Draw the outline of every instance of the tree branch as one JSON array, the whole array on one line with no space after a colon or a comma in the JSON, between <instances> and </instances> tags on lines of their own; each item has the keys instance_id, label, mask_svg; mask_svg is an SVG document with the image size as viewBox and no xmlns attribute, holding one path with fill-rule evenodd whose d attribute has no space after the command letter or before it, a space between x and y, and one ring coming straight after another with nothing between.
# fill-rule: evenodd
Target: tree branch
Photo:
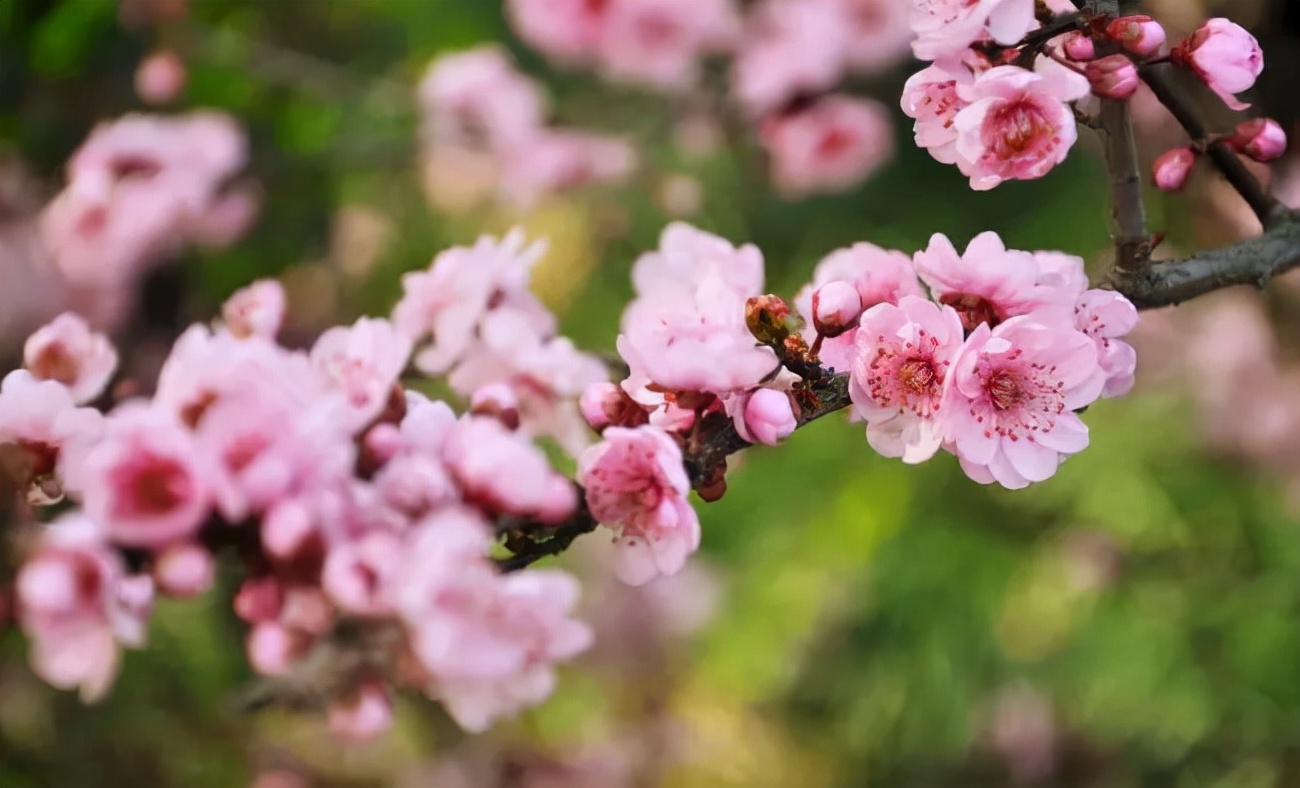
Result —
<instances>
[{"instance_id":1,"label":"tree branch","mask_svg":"<svg viewBox=\"0 0 1300 788\"><path fill-rule=\"evenodd\" d=\"M1140 67L1139 74L1157 98L1170 112L1193 140L1204 145L1209 159L1246 201L1265 227L1288 217L1289 211L1267 192L1234 151L1221 141L1215 139L1194 107L1172 77L1172 64L1154 64Z\"/></svg>"},{"instance_id":2,"label":"tree branch","mask_svg":"<svg viewBox=\"0 0 1300 788\"><path fill-rule=\"evenodd\" d=\"M1116 249L1115 269L1127 273L1137 273L1148 265L1152 246L1145 215L1142 192L1142 184L1128 101L1105 98L1101 100L1100 122L1105 136L1106 159L1110 182L1112 213L1112 231Z\"/></svg>"}]
</instances>

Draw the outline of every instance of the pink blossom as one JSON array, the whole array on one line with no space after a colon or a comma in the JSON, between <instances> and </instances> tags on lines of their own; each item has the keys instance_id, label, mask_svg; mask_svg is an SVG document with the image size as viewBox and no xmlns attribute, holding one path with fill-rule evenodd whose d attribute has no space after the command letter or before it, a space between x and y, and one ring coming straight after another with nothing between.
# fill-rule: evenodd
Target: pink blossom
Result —
<instances>
[{"instance_id":1,"label":"pink blossom","mask_svg":"<svg viewBox=\"0 0 1300 788\"><path fill-rule=\"evenodd\" d=\"M1046 58L1040 58L1039 71L1033 72L1014 66L999 66L978 76L966 92L967 105L955 115L957 164L976 190L988 190L1008 179L1038 179L1063 161L1077 138L1075 118L1067 103L1081 98L1089 92L1089 81L1081 75Z\"/></svg>"},{"instance_id":2,"label":"pink blossom","mask_svg":"<svg viewBox=\"0 0 1300 788\"><path fill-rule=\"evenodd\" d=\"M810 194L841 192L858 185L893 155L892 127L886 109L876 101L830 95L792 113L772 116L765 120L760 131L760 141L771 157L772 178L779 190L788 198L800 198Z\"/></svg>"},{"instance_id":3,"label":"pink blossom","mask_svg":"<svg viewBox=\"0 0 1300 788\"><path fill-rule=\"evenodd\" d=\"M31 662L34 672L59 689L79 688L82 699L90 703L105 695L120 666L118 645L139 646L143 641L143 624L148 605L128 604L141 601L122 594L125 572L121 559L105 542L103 531L92 520L73 514L56 521L45 530L39 550L20 570L15 585L22 627L31 641Z\"/></svg>"},{"instance_id":4,"label":"pink blossom","mask_svg":"<svg viewBox=\"0 0 1300 788\"><path fill-rule=\"evenodd\" d=\"M94 521L102 523L110 539L122 545L157 549L188 539L202 524L212 504L211 469L196 447L193 437L170 415L137 403L118 408L108 419L106 435L86 456L84 471L84 510Z\"/></svg>"},{"instance_id":5,"label":"pink blossom","mask_svg":"<svg viewBox=\"0 0 1300 788\"><path fill-rule=\"evenodd\" d=\"M841 0L850 32L850 40L847 56L850 67L855 71L875 73L894 65L909 53L911 34L908 4L895 0Z\"/></svg>"},{"instance_id":6,"label":"pink blossom","mask_svg":"<svg viewBox=\"0 0 1300 788\"><path fill-rule=\"evenodd\" d=\"M504 199L519 207L531 207L546 195L597 183L616 183L624 179L635 170L637 161L636 152L626 140L615 137L568 130L541 129L523 142L503 151L501 162L502 169L499 190Z\"/></svg>"},{"instance_id":7,"label":"pink blossom","mask_svg":"<svg viewBox=\"0 0 1300 788\"><path fill-rule=\"evenodd\" d=\"M1095 43L1091 35L1082 31L1075 31L1065 35L1062 45L1064 55L1073 61L1086 62L1096 57L1096 48Z\"/></svg>"},{"instance_id":8,"label":"pink blossom","mask_svg":"<svg viewBox=\"0 0 1300 788\"><path fill-rule=\"evenodd\" d=\"M1126 297L1114 291L1095 289L1086 291L1075 305L1075 328L1094 339L1097 347L1098 362L1105 379L1101 397L1115 397L1127 394L1133 386L1137 352L1127 343L1119 340L1135 328L1138 322L1138 311Z\"/></svg>"},{"instance_id":9,"label":"pink blossom","mask_svg":"<svg viewBox=\"0 0 1300 788\"><path fill-rule=\"evenodd\" d=\"M159 591L172 596L183 597L197 596L211 589L214 580L215 566L212 554L200 545L183 543L167 548L158 555L153 568L154 581Z\"/></svg>"},{"instance_id":10,"label":"pink blossom","mask_svg":"<svg viewBox=\"0 0 1300 788\"><path fill-rule=\"evenodd\" d=\"M859 318L864 310L861 298L853 284L845 281L832 281L816 289L813 293L811 303L812 320L814 329L819 336L830 338L838 336L856 327Z\"/></svg>"},{"instance_id":11,"label":"pink blossom","mask_svg":"<svg viewBox=\"0 0 1300 788\"><path fill-rule=\"evenodd\" d=\"M943 442L942 394L953 363L965 338L957 311L914 296L905 296L896 304L880 303L865 312L856 335L849 390L855 415L867 421L867 438L872 448L886 457L901 457L906 463L919 463L931 458Z\"/></svg>"},{"instance_id":12,"label":"pink blossom","mask_svg":"<svg viewBox=\"0 0 1300 788\"><path fill-rule=\"evenodd\" d=\"M393 719L392 702L387 687L379 681L368 681L360 686L350 697L331 704L328 711L328 722L331 733L352 743L364 743L388 731L392 726Z\"/></svg>"},{"instance_id":13,"label":"pink blossom","mask_svg":"<svg viewBox=\"0 0 1300 788\"><path fill-rule=\"evenodd\" d=\"M1166 41L1166 34L1159 22L1146 15L1132 15L1113 19L1105 28L1107 36L1118 42L1127 50L1141 57L1146 57L1156 54Z\"/></svg>"},{"instance_id":14,"label":"pink blossom","mask_svg":"<svg viewBox=\"0 0 1300 788\"><path fill-rule=\"evenodd\" d=\"M226 330L236 337L241 338L256 336L272 339L278 334L285 316L286 299L283 287L278 281L270 279L260 279L236 292L222 304L222 316Z\"/></svg>"},{"instance_id":15,"label":"pink blossom","mask_svg":"<svg viewBox=\"0 0 1300 788\"><path fill-rule=\"evenodd\" d=\"M732 0L693 0L689 2L663 2L659 0L618 0L605 3L603 25L596 45L603 71L613 78L639 82L664 90L677 90L691 87L697 82L700 56L704 53L724 49L739 33L739 21Z\"/></svg>"},{"instance_id":16,"label":"pink blossom","mask_svg":"<svg viewBox=\"0 0 1300 788\"><path fill-rule=\"evenodd\" d=\"M957 161L956 145L958 134L954 123L957 113L970 103L961 96L975 80L970 70L959 64L951 67L934 64L913 75L905 84L901 103L904 113L915 120L914 133L916 145L925 149L939 162L951 165Z\"/></svg>"},{"instance_id":17,"label":"pink blossom","mask_svg":"<svg viewBox=\"0 0 1300 788\"><path fill-rule=\"evenodd\" d=\"M1133 96L1141 83L1138 74L1136 65L1126 54L1118 53L1093 60L1087 63L1084 73L1088 80L1093 94L1100 97L1121 100L1125 100Z\"/></svg>"},{"instance_id":18,"label":"pink blossom","mask_svg":"<svg viewBox=\"0 0 1300 788\"><path fill-rule=\"evenodd\" d=\"M431 140L480 144L495 148L529 139L541 128L546 109L544 96L536 82L517 71L510 55L502 47L490 45L442 56L430 64L418 88L420 104Z\"/></svg>"},{"instance_id":19,"label":"pink blossom","mask_svg":"<svg viewBox=\"0 0 1300 788\"><path fill-rule=\"evenodd\" d=\"M1169 150L1157 157L1153 165L1153 179L1159 189L1166 191L1177 191L1182 189L1196 161L1197 153L1192 147L1183 146Z\"/></svg>"},{"instance_id":20,"label":"pink blossom","mask_svg":"<svg viewBox=\"0 0 1300 788\"><path fill-rule=\"evenodd\" d=\"M941 234L932 235L928 248L914 255L917 274L930 288L935 299L956 309L966 330L972 330L982 323L994 325L1013 316L1026 314L1043 307L1071 308L1078 294L1076 282L1070 277L1045 275L1042 265L1033 253L1006 249L996 232L984 232L972 239L964 253L959 255L947 237Z\"/></svg>"},{"instance_id":21,"label":"pink blossom","mask_svg":"<svg viewBox=\"0 0 1300 788\"><path fill-rule=\"evenodd\" d=\"M135 91L148 104L164 104L173 101L184 87L186 79L186 68L175 51L163 50L148 56L139 66L135 75Z\"/></svg>"},{"instance_id":22,"label":"pink blossom","mask_svg":"<svg viewBox=\"0 0 1300 788\"><path fill-rule=\"evenodd\" d=\"M443 374L462 358L474 340L480 322L490 309L520 309L538 324L537 333L554 334L554 320L527 290L530 270L545 253L545 243L527 243L523 231L516 228L499 241L483 236L471 247L454 247L438 254L428 270L405 274L402 279L403 296L393 310L392 320L398 330L415 340L432 335L433 344L416 354L414 362L417 368L429 374Z\"/></svg>"},{"instance_id":23,"label":"pink blossom","mask_svg":"<svg viewBox=\"0 0 1300 788\"><path fill-rule=\"evenodd\" d=\"M579 459L577 481L585 488L588 507L595 519L615 531L618 550L617 574L623 581L633 585L641 585L658 576L676 574L699 545L700 532L698 519L687 498L691 486L682 463L681 449L664 431L647 425L635 428L610 427L603 432L601 442L585 451Z\"/></svg>"},{"instance_id":24,"label":"pink blossom","mask_svg":"<svg viewBox=\"0 0 1300 788\"><path fill-rule=\"evenodd\" d=\"M794 432L797 427L797 419L789 394L784 391L768 388L759 388L750 394L739 398L744 403L741 418L735 419L736 428L741 437L750 442L774 446Z\"/></svg>"},{"instance_id":25,"label":"pink blossom","mask_svg":"<svg viewBox=\"0 0 1300 788\"><path fill-rule=\"evenodd\" d=\"M1000 44L1014 44L1036 26L1033 0L912 0L912 28L917 35L912 45L915 56L922 60L938 60L946 56L957 54L987 36Z\"/></svg>"},{"instance_id":26,"label":"pink blossom","mask_svg":"<svg viewBox=\"0 0 1300 788\"><path fill-rule=\"evenodd\" d=\"M245 648L250 667L259 674L267 676L277 676L287 673L296 659L302 654L307 644L305 640L277 622L265 622L256 624L251 628L246 639Z\"/></svg>"},{"instance_id":27,"label":"pink blossom","mask_svg":"<svg viewBox=\"0 0 1300 788\"><path fill-rule=\"evenodd\" d=\"M599 40L607 3L599 0L508 0L507 7L508 17L516 33L527 43L545 54L562 61L575 62L590 55Z\"/></svg>"},{"instance_id":28,"label":"pink blossom","mask_svg":"<svg viewBox=\"0 0 1300 788\"><path fill-rule=\"evenodd\" d=\"M768 348L757 346L744 321L745 300L760 293L763 276L761 252L750 244L737 249L726 240L677 222L663 231L659 250L642 255L633 266L632 278L638 294L624 312L618 350L634 371L668 391L701 390L718 393L753 387L777 366L775 356Z\"/></svg>"},{"instance_id":29,"label":"pink blossom","mask_svg":"<svg viewBox=\"0 0 1300 788\"><path fill-rule=\"evenodd\" d=\"M941 405L947 425L945 437L967 474L978 483L996 482L1014 490L1053 476L1062 459L1087 447L1088 429L1073 411L1092 403L1101 392L1103 379L1098 374L1097 349L1093 339L1057 317L1059 313L1046 311L1041 316L1016 316L990 330L987 324L976 327L951 366Z\"/></svg>"},{"instance_id":30,"label":"pink blossom","mask_svg":"<svg viewBox=\"0 0 1300 788\"><path fill-rule=\"evenodd\" d=\"M856 288L863 311L880 303L897 304L903 296L923 296L924 292L918 280L910 257L902 252L883 249L872 244L861 242L829 254L815 267L813 282L801 290L795 300L799 313L810 323L815 323L811 301L812 294L819 288L838 281L851 283ZM856 325L840 335L823 341L819 357L825 365L842 372L849 371L854 353L854 337L857 330ZM814 339L810 335L805 338L810 342Z\"/></svg>"},{"instance_id":31,"label":"pink blossom","mask_svg":"<svg viewBox=\"0 0 1300 788\"><path fill-rule=\"evenodd\" d=\"M1286 133L1278 122L1270 118L1256 118L1239 124L1226 142L1232 148L1256 161L1263 162L1271 161L1279 157L1285 152L1287 145Z\"/></svg>"},{"instance_id":32,"label":"pink blossom","mask_svg":"<svg viewBox=\"0 0 1300 788\"><path fill-rule=\"evenodd\" d=\"M389 587L402 559L403 546L398 536L380 531L373 531L356 540L333 547L328 554L321 575L321 586L334 602L349 613L366 616L382 615L391 611Z\"/></svg>"},{"instance_id":33,"label":"pink blossom","mask_svg":"<svg viewBox=\"0 0 1300 788\"><path fill-rule=\"evenodd\" d=\"M79 315L69 312L60 315L31 335L24 345L24 366L36 379L57 381L67 387L74 401L78 404L89 402L101 394L115 371L118 359L117 352L106 337L93 331Z\"/></svg>"},{"instance_id":34,"label":"pink blossom","mask_svg":"<svg viewBox=\"0 0 1300 788\"><path fill-rule=\"evenodd\" d=\"M1224 18L1210 18L1194 34L1173 48L1170 53L1173 61L1193 71L1232 109L1241 110L1250 107L1234 96L1251 88L1263 69L1263 54L1257 40L1242 27Z\"/></svg>"},{"instance_id":35,"label":"pink blossom","mask_svg":"<svg viewBox=\"0 0 1300 788\"><path fill-rule=\"evenodd\" d=\"M526 439L508 430L497 419L470 416L460 420L449 430L443 450L443 458L467 498L482 506L495 510L524 515L537 513L546 505L550 491L550 481L553 474L543 452Z\"/></svg>"},{"instance_id":36,"label":"pink blossom","mask_svg":"<svg viewBox=\"0 0 1300 788\"><path fill-rule=\"evenodd\" d=\"M844 6L837 0L765 0L750 15L741 48L734 60L732 76L733 90L740 104L753 115L758 116L778 108L797 95L823 91L843 78L852 42L852 27L846 22Z\"/></svg>"},{"instance_id":37,"label":"pink blossom","mask_svg":"<svg viewBox=\"0 0 1300 788\"><path fill-rule=\"evenodd\" d=\"M387 403L411 353L412 340L394 328L388 320L361 318L351 328L337 327L329 329L318 338L311 351L311 360L315 369L343 394L348 408L348 420L354 430L359 430L372 421L381 413Z\"/></svg>"},{"instance_id":38,"label":"pink blossom","mask_svg":"<svg viewBox=\"0 0 1300 788\"><path fill-rule=\"evenodd\" d=\"M50 496L57 500L60 486L51 484L49 476L57 476L62 489L77 491L81 489L85 455L101 438L104 429L102 415L93 409L76 407L69 390L57 382L38 380L25 370L16 370L6 375L0 385L0 444L14 444L19 451L29 482L55 494Z\"/></svg>"}]
</instances>

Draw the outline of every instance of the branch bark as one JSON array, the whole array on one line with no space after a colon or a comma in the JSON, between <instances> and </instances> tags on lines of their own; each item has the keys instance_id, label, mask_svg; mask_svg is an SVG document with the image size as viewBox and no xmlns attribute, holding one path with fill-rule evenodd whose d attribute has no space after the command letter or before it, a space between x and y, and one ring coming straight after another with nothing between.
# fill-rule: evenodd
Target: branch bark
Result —
<instances>
[{"instance_id":1,"label":"branch bark","mask_svg":"<svg viewBox=\"0 0 1300 788\"><path fill-rule=\"evenodd\" d=\"M1116 249L1115 270L1127 273L1138 273L1148 265L1152 246L1147 226L1142 191L1142 182L1128 101L1113 99L1101 99L1100 119L1105 138L1105 150L1110 183L1112 214L1112 231Z\"/></svg>"}]
</instances>

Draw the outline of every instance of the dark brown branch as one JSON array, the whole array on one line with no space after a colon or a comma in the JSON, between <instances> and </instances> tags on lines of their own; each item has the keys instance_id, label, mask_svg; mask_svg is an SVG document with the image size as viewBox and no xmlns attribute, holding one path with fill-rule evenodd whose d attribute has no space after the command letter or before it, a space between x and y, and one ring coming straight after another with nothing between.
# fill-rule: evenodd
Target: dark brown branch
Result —
<instances>
[{"instance_id":1,"label":"dark brown branch","mask_svg":"<svg viewBox=\"0 0 1300 788\"><path fill-rule=\"evenodd\" d=\"M1139 273L1148 263L1152 246L1147 226L1142 193L1142 182L1128 101L1102 98L1100 120L1105 140L1106 159L1110 182L1112 214L1112 230L1116 251L1115 269L1127 273Z\"/></svg>"},{"instance_id":2,"label":"dark brown branch","mask_svg":"<svg viewBox=\"0 0 1300 788\"><path fill-rule=\"evenodd\" d=\"M1247 202L1265 228L1286 216L1288 210L1267 192L1234 151L1221 141L1213 139L1212 133L1189 100L1186 93L1174 82L1172 64L1154 64L1141 67L1139 73L1158 100L1166 107L1193 140L1205 145L1207 155L1214 165Z\"/></svg>"},{"instance_id":3,"label":"dark brown branch","mask_svg":"<svg viewBox=\"0 0 1300 788\"><path fill-rule=\"evenodd\" d=\"M1284 209L1272 215L1272 227L1262 235L1231 246L1206 251L1182 260L1156 263L1138 272L1114 271L1106 285L1124 294L1141 310L1177 304L1222 288L1239 285L1262 287L1272 278L1300 266L1300 215Z\"/></svg>"}]
</instances>

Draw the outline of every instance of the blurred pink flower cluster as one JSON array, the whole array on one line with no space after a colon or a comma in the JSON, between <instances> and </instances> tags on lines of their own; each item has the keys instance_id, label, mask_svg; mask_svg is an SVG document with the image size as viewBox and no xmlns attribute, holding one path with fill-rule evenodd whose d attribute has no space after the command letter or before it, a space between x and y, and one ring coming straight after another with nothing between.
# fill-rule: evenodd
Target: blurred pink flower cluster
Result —
<instances>
[{"instance_id":1,"label":"blurred pink flower cluster","mask_svg":"<svg viewBox=\"0 0 1300 788\"><path fill-rule=\"evenodd\" d=\"M593 183L617 182L629 175L636 165L635 151L620 138L552 126L547 121L547 101L540 84L518 71L508 53L495 44L440 57L430 65L417 91L423 126L424 155L429 166L430 191L443 208L472 207L493 198L518 207L529 207L548 194ZM452 194L441 179L458 178L465 193Z\"/></svg>"},{"instance_id":2,"label":"blurred pink flower cluster","mask_svg":"<svg viewBox=\"0 0 1300 788\"><path fill-rule=\"evenodd\" d=\"M48 526L16 582L20 619L32 642L32 666L51 683L97 698L112 684L121 648L141 645L153 595L188 597L212 588L216 552L233 546L247 574L234 599L235 612L248 624L247 653L254 670L271 677L287 673L343 624L386 624L401 633L382 673L373 666L348 679L356 691L333 702L330 724L344 736L365 737L386 728L391 715L387 684L404 683L440 700L466 729L483 730L497 718L542 701L553 690L555 665L589 646L589 629L570 617L579 592L572 577L550 569L503 575L489 556L499 520L559 524L574 514L578 492L527 435L547 431L563 398L577 399L576 384L604 378L600 365L555 334L554 318L526 291L528 266L536 254L516 235L442 253L427 272L412 274L394 320L368 318L323 332L309 351L291 351L275 342L286 299L277 283L262 280L232 296L215 326L194 325L175 342L151 397L119 402L105 412L79 405L99 396L115 370L115 349L77 317L65 314L30 337L23 368L8 374L0 388L0 454L39 507L68 496L77 506ZM416 345L429 338L416 355L416 366L473 388L471 412L464 415L399 383ZM499 342L494 331L510 331L518 344Z\"/></svg>"},{"instance_id":3,"label":"blurred pink flower cluster","mask_svg":"<svg viewBox=\"0 0 1300 788\"><path fill-rule=\"evenodd\" d=\"M894 145L887 109L877 101L833 92L852 74L876 74L898 63L906 53L910 36L907 0L765 0L742 9L734 0L693 0L687 3L658 0L510 0L509 19L523 40L563 66L592 68L609 79L679 94L703 90L701 76L708 57L730 58L730 90L735 107L754 125L757 140L770 157L772 182L788 198L846 190L857 185L891 157Z\"/></svg>"}]
</instances>

